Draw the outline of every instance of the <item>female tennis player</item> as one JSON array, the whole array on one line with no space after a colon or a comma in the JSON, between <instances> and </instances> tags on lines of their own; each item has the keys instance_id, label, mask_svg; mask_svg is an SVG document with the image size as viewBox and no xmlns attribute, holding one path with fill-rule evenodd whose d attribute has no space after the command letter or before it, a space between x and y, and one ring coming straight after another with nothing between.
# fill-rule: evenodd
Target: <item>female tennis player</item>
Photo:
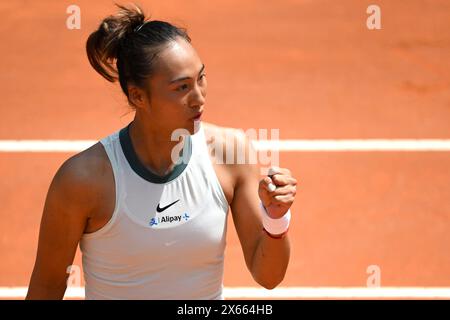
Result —
<instances>
[{"instance_id":1,"label":"female tennis player","mask_svg":"<svg viewBox=\"0 0 450 320\"><path fill-rule=\"evenodd\" d=\"M66 160L56 173L49 188L42 217L36 261L30 282L27 299L62 299L67 286L67 269L72 263L79 243L82 254L86 299L223 299L223 270L228 211L230 207L247 266L255 281L268 290L274 288L283 280L288 265L290 249L287 233L290 219L290 207L294 200L297 182L287 169L275 168L264 177L260 177L259 165L249 163L226 163L223 159L238 146L244 146L247 153L252 149L247 139L238 134L226 140L226 128L200 122L204 110L207 85L204 64L192 46L186 30L166 22L146 19L140 8L119 6L119 13L104 19L97 30L90 35L86 45L88 58L94 69L110 82L118 81L135 113L133 121L127 126L106 137L88 149ZM180 129L188 131L180 140L173 139L172 133ZM212 141L223 148L221 153L211 149Z\"/></svg>"}]
</instances>

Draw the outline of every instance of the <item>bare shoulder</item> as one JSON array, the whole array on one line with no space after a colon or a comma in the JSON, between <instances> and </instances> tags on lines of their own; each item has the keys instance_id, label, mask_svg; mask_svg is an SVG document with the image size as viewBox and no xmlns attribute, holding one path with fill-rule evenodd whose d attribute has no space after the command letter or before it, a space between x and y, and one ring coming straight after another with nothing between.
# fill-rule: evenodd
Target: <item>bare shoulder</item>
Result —
<instances>
[{"instance_id":1,"label":"bare shoulder","mask_svg":"<svg viewBox=\"0 0 450 320\"><path fill-rule=\"evenodd\" d=\"M108 157L100 141L89 148L71 157L64 162L58 170L57 174L65 178L78 185L89 184L87 185L95 184L98 179L101 178L110 167Z\"/></svg>"},{"instance_id":2,"label":"bare shoulder","mask_svg":"<svg viewBox=\"0 0 450 320\"><path fill-rule=\"evenodd\" d=\"M244 130L236 128L219 126L214 124L208 123L203 123L206 138L209 145L213 144L215 148L222 147L224 155L228 153L233 153L233 162L230 158L227 164L241 164L236 157L240 151L247 152L252 146L251 142L247 135L245 134Z\"/></svg>"},{"instance_id":3,"label":"bare shoulder","mask_svg":"<svg viewBox=\"0 0 450 320\"><path fill-rule=\"evenodd\" d=\"M215 162L221 164L226 168L225 170L231 175L235 188L241 179L245 179L250 175L254 175L258 172L258 165L255 161L255 157L254 156L256 153L250 138L245 134L244 130L230 127L224 127L209 123L203 123L206 138L211 154Z\"/></svg>"},{"instance_id":4,"label":"bare shoulder","mask_svg":"<svg viewBox=\"0 0 450 320\"><path fill-rule=\"evenodd\" d=\"M77 201L93 209L98 205L99 199L105 199L104 194L111 191L111 181L113 184L113 175L111 165L104 149L100 141L89 148L67 159L60 167L54 177L51 188L56 189L63 197L68 196L71 198L76 198Z\"/></svg>"}]
</instances>

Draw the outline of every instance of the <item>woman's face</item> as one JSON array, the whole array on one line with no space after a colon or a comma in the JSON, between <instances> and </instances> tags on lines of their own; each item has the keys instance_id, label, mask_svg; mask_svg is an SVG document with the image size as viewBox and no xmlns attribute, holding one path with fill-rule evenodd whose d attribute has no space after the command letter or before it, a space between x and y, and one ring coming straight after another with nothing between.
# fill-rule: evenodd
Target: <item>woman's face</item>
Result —
<instances>
[{"instance_id":1,"label":"woman's face","mask_svg":"<svg viewBox=\"0 0 450 320\"><path fill-rule=\"evenodd\" d=\"M153 122L161 125L160 129L173 131L177 129L187 129L191 134L194 133L195 125L199 119L195 119L204 109L207 85L205 67L193 47L187 41L182 38L178 38L177 41L170 42L159 54L155 61L155 70L153 75L149 81L149 105L147 109Z\"/></svg>"}]
</instances>

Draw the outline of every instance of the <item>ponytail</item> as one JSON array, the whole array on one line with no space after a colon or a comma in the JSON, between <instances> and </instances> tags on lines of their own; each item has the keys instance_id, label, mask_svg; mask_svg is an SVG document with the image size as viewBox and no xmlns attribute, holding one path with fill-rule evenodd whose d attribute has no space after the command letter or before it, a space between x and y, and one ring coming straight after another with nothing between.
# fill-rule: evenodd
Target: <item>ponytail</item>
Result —
<instances>
[{"instance_id":1,"label":"ponytail","mask_svg":"<svg viewBox=\"0 0 450 320\"><path fill-rule=\"evenodd\" d=\"M191 41L185 29L179 28L169 23L161 21L151 21L147 20L142 10L139 6L126 7L121 5L117 5L119 9L118 13L107 17L100 24L97 30L89 35L86 45L86 50L88 59L92 67L103 77L110 82L114 82L118 80L124 93L128 98L128 89L127 85L131 83L138 86L143 86L145 80L151 76L153 69L153 60L156 55L167 42L174 41L177 37L181 37L190 43Z\"/></svg>"},{"instance_id":2,"label":"ponytail","mask_svg":"<svg viewBox=\"0 0 450 320\"><path fill-rule=\"evenodd\" d=\"M86 48L89 61L93 68L108 81L113 82L118 81L118 73L113 64L113 60L117 59L120 46L126 36L132 32L134 28L144 23L145 17L140 7L129 8L119 5L117 5L120 9L118 13L104 19L97 30L90 35L87 41Z\"/></svg>"}]
</instances>

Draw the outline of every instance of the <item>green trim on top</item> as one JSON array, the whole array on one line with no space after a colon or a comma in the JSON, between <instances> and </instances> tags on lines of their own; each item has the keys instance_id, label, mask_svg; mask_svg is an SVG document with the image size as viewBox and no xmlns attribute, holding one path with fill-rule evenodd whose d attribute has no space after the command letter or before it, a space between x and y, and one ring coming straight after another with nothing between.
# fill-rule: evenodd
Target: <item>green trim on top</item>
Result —
<instances>
[{"instance_id":1,"label":"green trim on top","mask_svg":"<svg viewBox=\"0 0 450 320\"><path fill-rule=\"evenodd\" d=\"M184 170L187 166L191 158L192 152L192 139L190 135L186 137L184 146L180 153L180 157L179 162L181 163L176 164L171 172L164 176L160 176L152 172L140 162L134 149L130 138L129 131L130 124L119 131L119 135L120 143L124 154L127 160L134 172L144 179L150 182L159 184L166 183L173 180L179 176ZM182 161L184 151L186 153L187 161Z\"/></svg>"}]
</instances>

